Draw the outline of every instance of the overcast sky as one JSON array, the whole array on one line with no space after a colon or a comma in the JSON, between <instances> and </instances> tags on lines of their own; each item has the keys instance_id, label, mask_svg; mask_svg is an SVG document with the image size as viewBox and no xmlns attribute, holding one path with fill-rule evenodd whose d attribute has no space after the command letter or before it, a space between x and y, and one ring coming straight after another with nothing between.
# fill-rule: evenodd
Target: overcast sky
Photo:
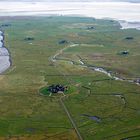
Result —
<instances>
[{"instance_id":1,"label":"overcast sky","mask_svg":"<svg viewBox=\"0 0 140 140\"><path fill-rule=\"evenodd\" d=\"M33 16L56 15L63 15L82 16L98 18L110 18L118 20L123 20L131 22L139 22L140 24L140 0L0 0L0 16ZM139 27L140 29L140 25L139 23Z\"/></svg>"},{"instance_id":2,"label":"overcast sky","mask_svg":"<svg viewBox=\"0 0 140 140\"><path fill-rule=\"evenodd\" d=\"M27 1L32 2L40 1L51 2L96 2L94 1L99 2L108 2L106 1L113 2L117 2L115 1L124 2L129 2L140 3L140 0L0 0L1 1L12 1L10 2L15 1L21 2L24 1L29 2Z\"/></svg>"}]
</instances>

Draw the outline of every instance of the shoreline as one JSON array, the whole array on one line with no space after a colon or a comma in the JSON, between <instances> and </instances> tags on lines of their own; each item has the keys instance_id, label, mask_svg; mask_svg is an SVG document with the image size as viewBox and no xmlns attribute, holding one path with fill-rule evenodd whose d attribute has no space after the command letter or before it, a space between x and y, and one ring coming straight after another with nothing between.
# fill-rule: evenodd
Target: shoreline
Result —
<instances>
[{"instance_id":1,"label":"shoreline","mask_svg":"<svg viewBox=\"0 0 140 140\"><path fill-rule=\"evenodd\" d=\"M99 20L113 20L117 22L118 22L119 26L120 24L120 29L122 30L129 29L133 29L140 30L140 21L131 21L121 20L113 18L108 17L104 18L88 17L89 16L79 15L66 15L50 14L46 14L42 15L21 15L5 16L1 16L0 14L0 19L4 20L7 19L21 19L26 18L24 19L29 18L33 18L48 17L63 17L61 16L66 17L74 17L89 18L93 18Z\"/></svg>"},{"instance_id":2,"label":"shoreline","mask_svg":"<svg viewBox=\"0 0 140 140\"><path fill-rule=\"evenodd\" d=\"M50 14L46 14L44 15L21 15L5 16L1 16L0 14L0 20L14 19L19 20L17 19L21 20L20 19L36 18L51 17L63 17L61 16L66 17L74 17L89 18L93 18L99 20L112 20L118 22L119 25L121 30L129 29L133 29L140 30L140 21L131 21L121 20L113 18L108 18L110 17L105 18L101 18L89 17L81 15L64 15Z\"/></svg>"},{"instance_id":3,"label":"shoreline","mask_svg":"<svg viewBox=\"0 0 140 140\"><path fill-rule=\"evenodd\" d=\"M4 2L0 2L0 17L3 16L7 16L11 17L18 16L24 17L22 16L34 16L32 17L38 16L42 17L49 16L69 16L86 17L100 19L112 19L118 21L122 27L121 29L125 29L132 28L140 29L140 3L120 2L72 2L6 2L2 1Z\"/></svg>"},{"instance_id":4,"label":"shoreline","mask_svg":"<svg viewBox=\"0 0 140 140\"><path fill-rule=\"evenodd\" d=\"M4 73L8 68L9 70L9 68L11 65L11 59L9 51L5 46L4 43L4 32L0 30L0 42L1 46L0 47L0 75Z\"/></svg>"}]
</instances>

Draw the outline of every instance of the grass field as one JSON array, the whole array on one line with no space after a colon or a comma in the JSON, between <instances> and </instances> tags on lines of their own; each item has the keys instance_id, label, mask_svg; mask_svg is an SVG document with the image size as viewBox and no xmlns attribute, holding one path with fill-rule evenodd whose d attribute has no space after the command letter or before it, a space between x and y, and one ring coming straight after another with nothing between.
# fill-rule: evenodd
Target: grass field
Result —
<instances>
[{"instance_id":1,"label":"grass field","mask_svg":"<svg viewBox=\"0 0 140 140\"><path fill-rule=\"evenodd\" d=\"M0 140L8 139L11 140L19 139L24 140L41 140L45 139L50 140L78 140L78 136L71 123L60 101L63 96L57 96L53 97L40 95L40 89L53 84L60 84L69 86L70 88L67 95L63 97L63 102L68 110L78 129L81 135L84 140L122 140L128 138L131 140L140 140L140 106L139 102L140 98L140 86L135 84L122 81L116 81L99 72L97 72L79 65L79 56L86 64L90 65L102 67L112 71L118 75L130 79L140 78L140 65L139 61L140 57L140 31L134 29L120 30L120 26L117 21L107 20L98 20L91 18L65 17L61 16L59 17L13 17L15 18L6 17L0 18L0 24L10 23L11 26L2 28L5 34L5 45L9 50L11 54L12 64L11 68L1 75L0 76ZM129 50L129 55L123 56L118 54L119 52ZM101 119L100 123L92 119L88 116L95 116ZM59 44L59 40L67 40L69 43ZM35 39L30 41L23 40L27 37L32 37ZM58 53L57 60L53 62L52 57ZM73 47L67 47L71 43L80 45ZM129 40L125 38L131 36L135 39ZM71 65L71 61L75 62L76 65ZM89 29L92 25L95 29ZM64 51L60 52L64 47ZM89 115L85 116L83 114Z\"/></svg>"}]
</instances>

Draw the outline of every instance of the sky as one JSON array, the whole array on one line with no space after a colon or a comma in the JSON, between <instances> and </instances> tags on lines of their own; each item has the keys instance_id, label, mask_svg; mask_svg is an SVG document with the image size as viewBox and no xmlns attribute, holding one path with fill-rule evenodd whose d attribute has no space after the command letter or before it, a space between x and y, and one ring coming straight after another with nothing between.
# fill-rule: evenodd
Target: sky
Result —
<instances>
[{"instance_id":1,"label":"sky","mask_svg":"<svg viewBox=\"0 0 140 140\"><path fill-rule=\"evenodd\" d=\"M38 15L36 16L56 15L69 15L90 17L99 18L110 18L118 20L124 20L128 22L139 22L140 24L140 0L0 0L0 16L30 16ZM139 23L138 26L140 25Z\"/></svg>"},{"instance_id":2,"label":"sky","mask_svg":"<svg viewBox=\"0 0 140 140\"><path fill-rule=\"evenodd\" d=\"M140 0L0 0L0 3L2 1L6 2L7 1L13 2L11 1L22 2L29 2L27 1L31 2L35 2L37 1L40 2L38 1L42 2L41 1L45 2L43 1L48 2L129 2L136 3L140 3Z\"/></svg>"}]
</instances>

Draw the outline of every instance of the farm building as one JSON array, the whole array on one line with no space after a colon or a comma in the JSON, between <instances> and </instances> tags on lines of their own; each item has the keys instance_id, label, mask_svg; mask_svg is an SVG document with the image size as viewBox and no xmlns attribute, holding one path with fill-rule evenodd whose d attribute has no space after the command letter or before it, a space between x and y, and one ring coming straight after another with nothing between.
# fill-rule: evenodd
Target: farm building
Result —
<instances>
[{"instance_id":1,"label":"farm building","mask_svg":"<svg viewBox=\"0 0 140 140\"><path fill-rule=\"evenodd\" d=\"M35 39L32 37L27 37L23 40L28 41L33 41Z\"/></svg>"},{"instance_id":2,"label":"farm building","mask_svg":"<svg viewBox=\"0 0 140 140\"><path fill-rule=\"evenodd\" d=\"M60 39L59 44L65 44L69 42L66 40L61 40Z\"/></svg>"},{"instance_id":3,"label":"farm building","mask_svg":"<svg viewBox=\"0 0 140 140\"><path fill-rule=\"evenodd\" d=\"M67 87L66 87L62 85L58 84L59 85L52 85L48 87L48 91L52 93L65 93L63 92L67 91Z\"/></svg>"},{"instance_id":4,"label":"farm building","mask_svg":"<svg viewBox=\"0 0 140 140\"><path fill-rule=\"evenodd\" d=\"M129 53L129 51L122 51L117 54L121 55L128 55Z\"/></svg>"},{"instance_id":5,"label":"farm building","mask_svg":"<svg viewBox=\"0 0 140 140\"><path fill-rule=\"evenodd\" d=\"M127 37L124 39L129 40L133 40L135 38L131 37Z\"/></svg>"},{"instance_id":6,"label":"farm building","mask_svg":"<svg viewBox=\"0 0 140 140\"><path fill-rule=\"evenodd\" d=\"M130 53L127 51L122 51L121 53L122 55L126 55Z\"/></svg>"},{"instance_id":7,"label":"farm building","mask_svg":"<svg viewBox=\"0 0 140 140\"><path fill-rule=\"evenodd\" d=\"M88 30L92 30L96 28L93 26L87 28Z\"/></svg>"}]
</instances>

